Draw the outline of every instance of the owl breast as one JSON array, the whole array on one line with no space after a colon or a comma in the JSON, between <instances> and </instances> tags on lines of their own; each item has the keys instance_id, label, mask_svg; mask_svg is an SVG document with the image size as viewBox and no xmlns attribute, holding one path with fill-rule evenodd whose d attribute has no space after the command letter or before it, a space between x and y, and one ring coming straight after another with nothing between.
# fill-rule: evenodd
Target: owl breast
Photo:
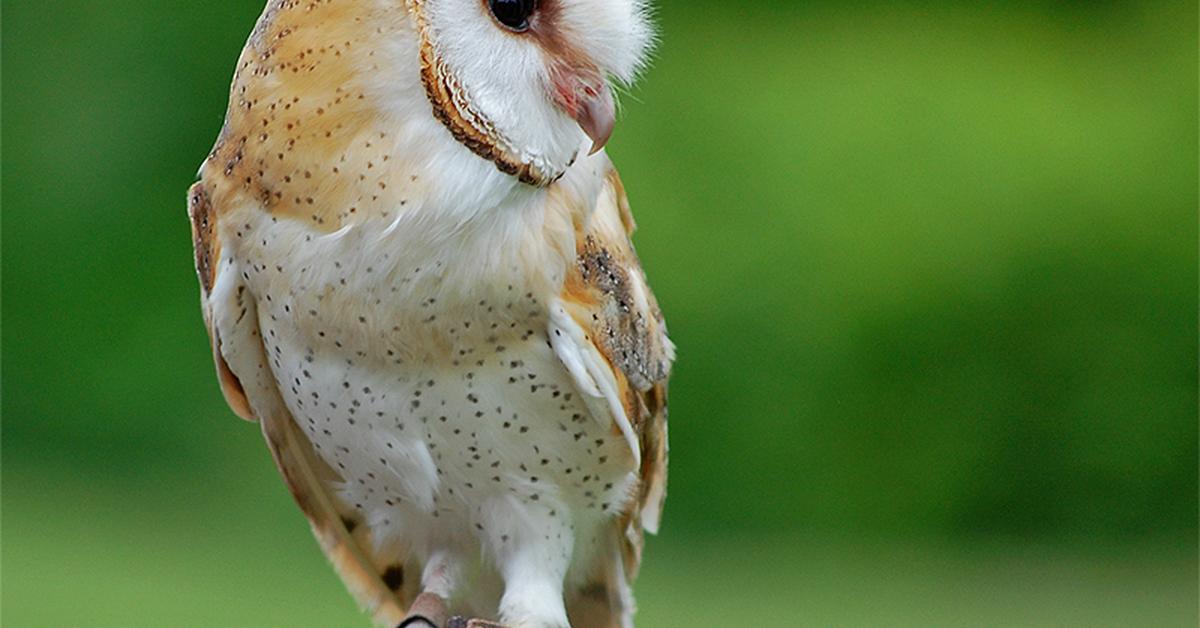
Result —
<instances>
[{"instance_id":1,"label":"owl breast","mask_svg":"<svg viewBox=\"0 0 1200 628\"><path fill-rule=\"evenodd\" d=\"M498 241L494 234L458 233L454 242L437 242L393 225L362 224L331 234L312 234L303 224L271 219L264 213L247 211L232 234L224 262L238 266L254 301L266 355L284 402L320 457L340 476L336 489L370 527L377 544L398 543L419 554L451 543L468 551L482 543L504 543L517 527L556 522L546 529L573 536L575 546L597 542L590 530L621 511L636 479L628 448L609 420L597 421L548 342L547 303L563 270L536 252L545 244L535 230L510 229L517 241Z\"/></svg>"}]
</instances>

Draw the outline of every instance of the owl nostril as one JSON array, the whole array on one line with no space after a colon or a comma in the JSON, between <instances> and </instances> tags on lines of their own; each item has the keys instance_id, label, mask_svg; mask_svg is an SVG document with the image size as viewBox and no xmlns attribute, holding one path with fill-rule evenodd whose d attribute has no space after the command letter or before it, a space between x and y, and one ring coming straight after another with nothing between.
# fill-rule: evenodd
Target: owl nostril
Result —
<instances>
[{"instance_id":1,"label":"owl nostril","mask_svg":"<svg viewBox=\"0 0 1200 628\"><path fill-rule=\"evenodd\" d=\"M489 9L497 21L510 30L521 32L529 28L529 18L536 8L536 0L488 0Z\"/></svg>"}]
</instances>

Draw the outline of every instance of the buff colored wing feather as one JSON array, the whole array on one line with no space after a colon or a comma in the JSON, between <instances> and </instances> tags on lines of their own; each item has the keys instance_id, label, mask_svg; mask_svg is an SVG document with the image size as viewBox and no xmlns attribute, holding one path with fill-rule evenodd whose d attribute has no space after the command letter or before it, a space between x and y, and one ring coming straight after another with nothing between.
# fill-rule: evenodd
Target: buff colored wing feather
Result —
<instances>
[{"instance_id":1,"label":"buff colored wing feather","mask_svg":"<svg viewBox=\"0 0 1200 628\"><path fill-rule=\"evenodd\" d=\"M353 511L329 489L339 481L337 474L320 460L284 405L265 359L254 303L231 268L220 264L220 207L215 207L202 181L189 189L189 206L205 324L208 328L222 392L235 413L248 420L258 420L274 460L297 504L307 517L320 546L362 608L380 625L395 625L404 615L404 608L416 582L406 582L403 556L384 556L372 543L365 525L360 525Z\"/></svg>"},{"instance_id":2,"label":"buff colored wing feather","mask_svg":"<svg viewBox=\"0 0 1200 628\"><path fill-rule=\"evenodd\" d=\"M241 418L253 421L255 418L241 383L230 369L220 350L221 342L213 323L213 317L209 297L216 279L216 265L220 252L216 235L217 217L209 196L201 183L197 181L188 191L188 211L192 229L196 268L202 291L202 312L213 350L213 356L222 393L231 409Z\"/></svg>"},{"instance_id":3,"label":"buff colored wing feather","mask_svg":"<svg viewBox=\"0 0 1200 628\"><path fill-rule=\"evenodd\" d=\"M277 466L297 503L308 518L314 535L331 563L361 607L370 614L378 626L394 626L404 617L406 600L404 563L396 561L389 565L371 553L373 548L364 529L349 512L345 505L326 489L336 477L328 466L317 458L310 443L289 415L262 420L263 432Z\"/></svg>"},{"instance_id":4,"label":"buff colored wing feather","mask_svg":"<svg viewBox=\"0 0 1200 628\"><path fill-rule=\"evenodd\" d=\"M615 171L610 172L592 211L576 222L576 259L551 315L551 338L557 354L575 378L581 392L592 397L594 413L611 420L613 428L630 443L632 458L639 466L641 480L636 498L618 522L612 555L595 576L596 580L569 599L570 616L588 626L626 626L631 607L628 583L636 573L640 560L643 531L657 532L665 493L667 466L667 378L675 355L661 312L649 288L630 239L634 226L622 185Z\"/></svg>"}]
</instances>

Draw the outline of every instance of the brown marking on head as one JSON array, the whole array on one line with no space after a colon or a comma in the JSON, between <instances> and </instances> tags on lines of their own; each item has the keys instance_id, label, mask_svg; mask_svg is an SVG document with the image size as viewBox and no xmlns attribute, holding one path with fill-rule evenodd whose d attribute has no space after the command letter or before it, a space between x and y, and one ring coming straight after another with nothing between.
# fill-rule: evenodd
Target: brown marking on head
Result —
<instances>
[{"instance_id":1,"label":"brown marking on head","mask_svg":"<svg viewBox=\"0 0 1200 628\"><path fill-rule=\"evenodd\" d=\"M482 158L492 162L500 171L516 177L523 183L538 186L545 186L559 179L563 173L544 173L535 168L532 164L524 163L501 146L503 142L484 114L472 109L467 112L472 119L481 121L479 126L471 123L459 108L459 103L470 106L462 96L462 88L449 70L436 54L425 20L422 0L417 0L411 3L417 22L420 39L421 77L435 117L449 130L454 139Z\"/></svg>"},{"instance_id":2,"label":"brown marking on head","mask_svg":"<svg viewBox=\"0 0 1200 628\"><path fill-rule=\"evenodd\" d=\"M398 564L393 564L385 569L381 575L381 579L388 588L393 591L398 591L403 586L404 580L404 569L402 565Z\"/></svg>"},{"instance_id":3,"label":"brown marking on head","mask_svg":"<svg viewBox=\"0 0 1200 628\"><path fill-rule=\"evenodd\" d=\"M542 50L546 58L553 91L550 95L569 116L575 117L580 113L581 99L587 97L579 91L586 85L593 90L607 89L606 80L603 73L583 50L573 44L571 34L563 29L561 16L562 4L555 0L545 0L539 4L530 21L529 36Z\"/></svg>"},{"instance_id":4,"label":"brown marking on head","mask_svg":"<svg viewBox=\"0 0 1200 628\"><path fill-rule=\"evenodd\" d=\"M582 58L577 48L571 45L562 28L562 13L563 7L560 0L538 0L536 7L529 20L529 29L524 33L516 33L515 36L527 36L531 38L551 57L559 57L566 59L575 56Z\"/></svg>"},{"instance_id":5,"label":"brown marking on head","mask_svg":"<svg viewBox=\"0 0 1200 628\"><path fill-rule=\"evenodd\" d=\"M352 517L344 515L341 516L341 521L343 525L348 533L353 533L358 526L358 521Z\"/></svg>"},{"instance_id":6,"label":"brown marking on head","mask_svg":"<svg viewBox=\"0 0 1200 628\"><path fill-rule=\"evenodd\" d=\"M500 171L518 178L521 182L537 186L545 185L556 180L557 176L549 176L536 170L532 165L521 162L498 145L499 140L495 135L483 132L466 120L458 108L455 95L462 92L454 78L436 56L428 39L423 38L421 48L421 77L435 117L446 127L454 138L477 155L494 163ZM472 110L471 115L477 119L487 119L480 113Z\"/></svg>"},{"instance_id":7,"label":"brown marking on head","mask_svg":"<svg viewBox=\"0 0 1200 628\"><path fill-rule=\"evenodd\" d=\"M561 0L538 0L536 8L529 18L529 26L526 31L516 32L504 29L510 36L528 38L538 45L552 62L580 68L595 68L594 64L582 50L572 44L570 35L562 27L562 17L563 5ZM487 0L481 0L485 11L490 14Z\"/></svg>"}]
</instances>

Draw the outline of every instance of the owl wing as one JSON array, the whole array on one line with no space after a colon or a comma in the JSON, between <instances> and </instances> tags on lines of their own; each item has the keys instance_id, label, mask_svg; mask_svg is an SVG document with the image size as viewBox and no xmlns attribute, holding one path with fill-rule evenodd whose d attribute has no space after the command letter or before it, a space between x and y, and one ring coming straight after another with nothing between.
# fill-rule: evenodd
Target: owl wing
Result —
<instances>
[{"instance_id":1,"label":"owl wing","mask_svg":"<svg viewBox=\"0 0 1200 628\"><path fill-rule=\"evenodd\" d=\"M626 583L634 577L640 561L643 531L657 532L665 493L667 466L667 378L675 355L660 310L648 286L630 238L635 227L618 173L610 171L590 214L576 220L576 256L558 300L551 304L550 342L599 420L608 421L629 445L632 458L639 467L640 481L636 497L618 520L613 540L613 551L593 582L567 601L574 625L623 625L631 604ZM600 613L606 606L611 612Z\"/></svg>"},{"instance_id":2,"label":"owl wing","mask_svg":"<svg viewBox=\"0 0 1200 628\"><path fill-rule=\"evenodd\" d=\"M217 234L217 215L202 182L197 182L188 190L188 210L192 233L196 268L201 287L201 302L203 319L211 342L218 379L222 392L229 406L239 417L251 421L256 420L242 384L233 373L221 352L221 343L214 327L213 303L210 297L216 279L220 250Z\"/></svg>"},{"instance_id":3,"label":"owl wing","mask_svg":"<svg viewBox=\"0 0 1200 628\"><path fill-rule=\"evenodd\" d=\"M220 208L215 206L202 180L190 188L188 201L196 263L201 286L201 304L222 391L232 410L244 419L259 421L272 456L292 495L309 520L319 544L357 601L381 625L394 625L403 617L406 598L415 582L405 583L403 558L379 555L368 537L367 525L359 525L353 510L328 489L338 480L336 473L317 456L306 436L302 433L281 398L261 341L256 304L242 283L236 266L221 257Z\"/></svg>"}]
</instances>

